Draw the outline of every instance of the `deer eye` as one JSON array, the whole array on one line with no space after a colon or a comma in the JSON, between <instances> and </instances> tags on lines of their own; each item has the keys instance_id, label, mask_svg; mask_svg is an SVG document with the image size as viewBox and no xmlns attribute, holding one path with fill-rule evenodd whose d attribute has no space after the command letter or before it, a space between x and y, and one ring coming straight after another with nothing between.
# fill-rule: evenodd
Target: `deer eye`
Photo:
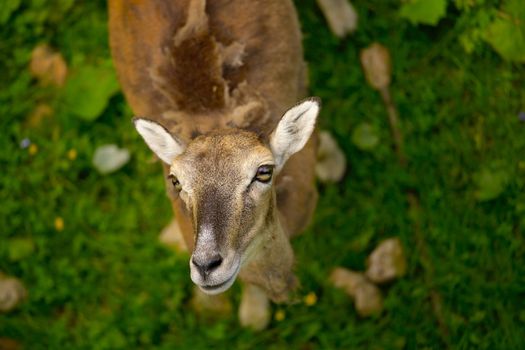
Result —
<instances>
[{"instance_id":1,"label":"deer eye","mask_svg":"<svg viewBox=\"0 0 525 350\"><path fill-rule=\"evenodd\" d=\"M268 183L271 181L274 167L273 165L261 165L257 170L257 172L254 179L255 180L262 183Z\"/></svg>"},{"instance_id":2,"label":"deer eye","mask_svg":"<svg viewBox=\"0 0 525 350\"><path fill-rule=\"evenodd\" d=\"M174 175L170 174L168 177L171 182L173 186L176 191L180 191L182 188L182 187L179 181Z\"/></svg>"}]
</instances>

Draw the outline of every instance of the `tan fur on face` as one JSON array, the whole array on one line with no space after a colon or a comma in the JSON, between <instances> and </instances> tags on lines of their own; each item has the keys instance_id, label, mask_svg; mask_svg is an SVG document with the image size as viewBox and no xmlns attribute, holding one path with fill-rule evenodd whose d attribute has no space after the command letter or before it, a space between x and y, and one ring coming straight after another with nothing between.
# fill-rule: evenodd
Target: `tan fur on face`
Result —
<instances>
[{"instance_id":1,"label":"tan fur on face","mask_svg":"<svg viewBox=\"0 0 525 350\"><path fill-rule=\"evenodd\" d=\"M227 236L225 249L246 249L246 243L238 236L247 232L251 229L250 225L259 214L258 210L268 210L272 196L272 188L271 184L254 183L253 179L259 166L264 165L273 165L274 160L271 152L254 133L238 130L227 130L199 137L189 144L185 152L175 159L170 170L171 174L177 177L182 185L181 197L184 201L188 211L192 213L193 225L198 235L199 215L199 209L204 207L206 202L216 198L222 199L220 204L224 217L216 218L217 222L211 223L219 230L223 230ZM253 203L253 210L248 212L247 208ZM241 226L245 232L238 232ZM215 213L208 213L212 218Z\"/></svg>"}]
</instances>

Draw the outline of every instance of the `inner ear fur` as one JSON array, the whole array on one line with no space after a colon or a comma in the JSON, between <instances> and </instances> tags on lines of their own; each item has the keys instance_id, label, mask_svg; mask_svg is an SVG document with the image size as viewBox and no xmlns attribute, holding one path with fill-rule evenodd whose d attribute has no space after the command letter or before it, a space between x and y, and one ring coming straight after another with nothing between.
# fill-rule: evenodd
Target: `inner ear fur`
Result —
<instances>
[{"instance_id":1,"label":"inner ear fur","mask_svg":"<svg viewBox=\"0 0 525 350\"><path fill-rule=\"evenodd\" d=\"M312 134L315 127L316 121L321 105L320 99L316 97L310 97L300 102L285 113L270 136L270 147L274 156L277 170L280 170L288 158L303 148Z\"/></svg>"},{"instance_id":2,"label":"inner ear fur","mask_svg":"<svg viewBox=\"0 0 525 350\"><path fill-rule=\"evenodd\" d=\"M155 121L146 118L138 117L133 119L133 122L137 131L142 137L150 149L163 161L170 166L174 159L184 151L185 146L179 139L174 136L163 126Z\"/></svg>"}]
</instances>

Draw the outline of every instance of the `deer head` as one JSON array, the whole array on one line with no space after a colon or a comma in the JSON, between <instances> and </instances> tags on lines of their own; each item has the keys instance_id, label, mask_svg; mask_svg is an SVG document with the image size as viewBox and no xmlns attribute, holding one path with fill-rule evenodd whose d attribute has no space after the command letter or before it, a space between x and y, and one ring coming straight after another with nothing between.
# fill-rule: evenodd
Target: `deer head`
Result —
<instances>
[{"instance_id":1,"label":"deer head","mask_svg":"<svg viewBox=\"0 0 525 350\"><path fill-rule=\"evenodd\" d=\"M234 128L212 132L198 137L185 144L158 123L147 119L139 118L134 119L135 127L150 148L159 158L170 166L169 177L176 193L185 204L186 209L193 222L195 243L190 261L191 279L206 293L215 294L226 290L233 284L241 268L249 259L261 241L274 227L276 223L275 191L273 185L275 177L283 167L288 158L302 149L312 134L320 107L319 99L313 98L303 101L286 112L266 141L253 132Z\"/></svg>"}]
</instances>

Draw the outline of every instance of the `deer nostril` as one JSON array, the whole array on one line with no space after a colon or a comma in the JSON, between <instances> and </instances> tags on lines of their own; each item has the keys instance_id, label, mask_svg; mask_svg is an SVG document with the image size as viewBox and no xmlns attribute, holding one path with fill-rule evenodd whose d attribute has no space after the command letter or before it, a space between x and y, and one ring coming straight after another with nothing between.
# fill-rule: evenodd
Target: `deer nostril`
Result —
<instances>
[{"instance_id":1,"label":"deer nostril","mask_svg":"<svg viewBox=\"0 0 525 350\"><path fill-rule=\"evenodd\" d=\"M221 264L223 260L221 256L220 255L216 255L209 263L208 266L208 270L210 271L216 268L221 265Z\"/></svg>"},{"instance_id":2,"label":"deer nostril","mask_svg":"<svg viewBox=\"0 0 525 350\"><path fill-rule=\"evenodd\" d=\"M198 269L203 276L208 274L215 269L221 265L223 260L221 256L217 254L217 255L214 256L204 261L196 260L195 257L192 260L193 263Z\"/></svg>"}]
</instances>

